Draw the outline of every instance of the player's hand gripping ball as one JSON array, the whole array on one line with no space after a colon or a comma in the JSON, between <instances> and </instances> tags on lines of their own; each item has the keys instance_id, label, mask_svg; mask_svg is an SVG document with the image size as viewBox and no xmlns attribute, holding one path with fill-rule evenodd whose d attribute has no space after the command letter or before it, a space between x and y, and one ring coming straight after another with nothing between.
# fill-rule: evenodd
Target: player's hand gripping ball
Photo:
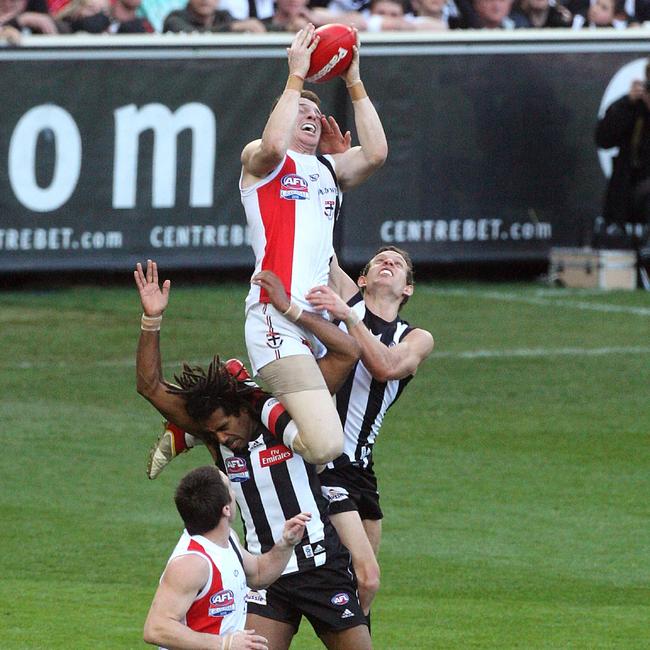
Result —
<instances>
[{"instance_id":1,"label":"player's hand gripping ball","mask_svg":"<svg viewBox=\"0 0 650 650\"><path fill-rule=\"evenodd\" d=\"M345 72L351 64L353 57L353 48L356 44L356 35L352 28L342 24L334 24L323 25L315 30L314 37L320 37L319 42L311 56L311 64L305 80L311 83L323 83Z\"/></svg>"}]
</instances>

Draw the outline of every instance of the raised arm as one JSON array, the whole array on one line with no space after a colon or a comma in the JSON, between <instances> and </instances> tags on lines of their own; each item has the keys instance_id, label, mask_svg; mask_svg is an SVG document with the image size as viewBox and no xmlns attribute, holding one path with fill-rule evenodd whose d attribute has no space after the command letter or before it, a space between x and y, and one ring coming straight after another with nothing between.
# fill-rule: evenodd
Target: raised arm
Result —
<instances>
[{"instance_id":1,"label":"raised arm","mask_svg":"<svg viewBox=\"0 0 650 650\"><path fill-rule=\"evenodd\" d=\"M313 38L314 28L313 24L309 24L296 34L291 45L287 50L289 71L289 77L284 90L268 119L261 139L249 143L244 149L241 156L243 171L243 183L244 187L254 184L257 180L266 176L282 161L286 153L298 116L299 103L303 82L308 72L312 53L318 42L319 38Z\"/></svg>"},{"instance_id":2,"label":"raised arm","mask_svg":"<svg viewBox=\"0 0 650 650\"><path fill-rule=\"evenodd\" d=\"M294 548L303 538L305 527L311 518L311 513L300 513L285 522L282 539L278 542L266 553L259 555L254 555L242 549L242 557L248 585L255 589L267 587L279 577L290 559Z\"/></svg>"},{"instance_id":3,"label":"raised arm","mask_svg":"<svg viewBox=\"0 0 650 650\"><path fill-rule=\"evenodd\" d=\"M329 321L316 314L305 311L301 312L297 306L291 303L279 278L273 273L269 271L262 271L253 278L252 282L264 288L267 292L274 307L283 313L290 319L312 332L327 349L327 354L318 360L319 366L327 385L329 391L333 394L338 391L359 358L360 353L359 346L353 338ZM286 314L290 307L292 311Z\"/></svg>"},{"instance_id":4,"label":"raised arm","mask_svg":"<svg viewBox=\"0 0 650 650\"><path fill-rule=\"evenodd\" d=\"M384 131L379 117L372 103L367 94L360 76L359 55L359 42L357 33L357 44L354 50L354 58L344 77L353 105L355 123L360 145L352 148L347 152L334 155L338 180L343 192L360 184L384 164L388 153L388 147Z\"/></svg>"},{"instance_id":5,"label":"raised arm","mask_svg":"<svg viewBox=\"0 0 650 650\"><path fill-rule=\"evenodd\" d=\"M159 287L157 264L148 259L146 273L139 262L133 275L139 292L143 310L141 329L136 356L137 392L146 399L168 420L189 433L201 435L204 429L192 418L188 416L183 399L179 396L170 394L163 376L160 348L160 330L163 314L167 306L172 283L168 279Z\"/></svg>"},{"instance_id":6,"label":"raised arm","mask_svg":"<svg viewBox=\"0 0 650 650\"><path fill-rule=\"evenodd\" d=\"M416 328L409 332L400 343L391 347L385 345L371 333L346 302L328 286L316 286L307 295L308 301L317 309L326 309L333 318L344 321L349 332L361 347L361 360L375 380L384 382L393 379L401 379L415 374L419 365L433 350L434 343L432 335L426 330Z\"/></svg>"}]
</instances>

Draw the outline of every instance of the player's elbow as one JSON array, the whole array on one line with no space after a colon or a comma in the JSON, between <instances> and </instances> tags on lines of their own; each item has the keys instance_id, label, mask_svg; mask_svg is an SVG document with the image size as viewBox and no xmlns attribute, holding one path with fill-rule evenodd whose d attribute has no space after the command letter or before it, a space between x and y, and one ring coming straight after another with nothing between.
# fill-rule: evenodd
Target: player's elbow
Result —
<instances>
[{"instance_id":1,"label":"player's elbow","mask_svg":"<svg viewBox=\"0 0 650 650\"><path fill-rule=\"evenodd\" d=\"M364 570L357 573L357 579L359 590L365 594L368 600L372 600L380 588L380 569L378 564L374 562Z\"/></svg>"},{"instance_id":2,"label":"player's elbow","mask_svg":"<svg viewBox=\"0 0 650 650\"><path fill-rule=\"evenodd\" d=\"M284 137L274 137L264 140L262 147L262 154L265 167L272 169L281 163L286 153L286 142Z\"/></svg>"},{"instance_id":3,"label":"player's elbow","mask_svg":"<svg viewBox=\"0 0 650 650\"><path fill-rule=\"evenodd\" d=\"M143 631L143 639L145 643L153 645L162 645L164 642L162 635L161 625L160 627L155 621L148 618L146 619Z\"/></svg>"},{"instance_id":4,"label":"player's elbow","mask_svg":"<svg viewBox=\"0 0 650 650\"><path fill-rule=\"evenodd\" d=\"M153 394L154 394L157 383L149 380L138 372L136 382L136 389L139 394L146 399L150 399Z\"/></svg>"},{"instance_id":5,"label":"player's elbow","mask_svg":"<svg viewBox=\"0 0 650 650\"><path fill-rule=\"evenodd\" d=\"M366 153L367 163L374 172L383 166L388 156L388 146L385 140L384 141L376 143L371 150Z\"/></svg>"},{"instance_id":6,"label":"player's elbow","mask_svg":"<svg viewBox=\"0 0 650 650\"><path fill-rule=\"evenodd\" d=\"M343 441L341 436L341 439L336 438L331 440L320 440L318 444L312 444L308 447L301 450L300 454L306 462L316 465L325 465L341 455L343 451Z\"/></svg>"}]
</instances>

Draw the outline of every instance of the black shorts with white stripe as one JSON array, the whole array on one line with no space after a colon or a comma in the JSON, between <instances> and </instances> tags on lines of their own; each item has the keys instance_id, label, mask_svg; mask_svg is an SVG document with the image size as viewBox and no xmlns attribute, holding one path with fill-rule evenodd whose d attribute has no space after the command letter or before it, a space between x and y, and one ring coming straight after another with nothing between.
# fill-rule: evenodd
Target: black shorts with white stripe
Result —
<instances>
[{"instance_id":1,"label":"black shorts with white stripe","mask_svg":"<svg viewBox=\"0 0 650 650\"><path fill-rule=\"evenodd\" d=\"M376 476L372 470L362 468L352 463L348 463L332 469L326 468L319 475L323 495L329 503L328 510L329 515L358 510L361 520L379 520L383 518L383 513L380 507Z\"/></svg>"}]
</instances>

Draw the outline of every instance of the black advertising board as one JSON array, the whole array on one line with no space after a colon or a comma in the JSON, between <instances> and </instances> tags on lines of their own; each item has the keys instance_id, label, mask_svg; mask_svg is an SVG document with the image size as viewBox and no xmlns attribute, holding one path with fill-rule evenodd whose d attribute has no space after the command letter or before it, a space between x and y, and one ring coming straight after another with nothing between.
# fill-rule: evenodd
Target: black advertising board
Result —
<instances>
[{"instance_id":1,"label":"black advertising board","mask_svg":"<svg viewBox=\"0 0 650 650\"><path fill-rule=\"evenodd\" d=\"M38 46L0 50L0 84L9 91L3 104L0 133L0 271L102 269L129 270L136 261L152 257L168 268L250 268L253 261L238 193L239 157L244 144L260 135L273 99L281 92L286 74L285 41L277 36L237 40L177 38L150 37L151 41L117 39L109 45L80 47L76 39L37 40ZM360 264L380 245L393 244L409 249L416 261L467 263L491 260L544 260L551 245L581 245L598 215L605 179L593 140L593 128L607 89L615 78L625 93L626 78L645 60L643 39L593 39L497 40L494 36L473 42L450 37L439 41L366 39L362 47L362 75L387 131L390 153L386 165L363 186L346 194L336 238L343 263ZM352 108L340 81L317 86L326 107L347 128L353 128Z\"/></svg>"}]
</instances>

